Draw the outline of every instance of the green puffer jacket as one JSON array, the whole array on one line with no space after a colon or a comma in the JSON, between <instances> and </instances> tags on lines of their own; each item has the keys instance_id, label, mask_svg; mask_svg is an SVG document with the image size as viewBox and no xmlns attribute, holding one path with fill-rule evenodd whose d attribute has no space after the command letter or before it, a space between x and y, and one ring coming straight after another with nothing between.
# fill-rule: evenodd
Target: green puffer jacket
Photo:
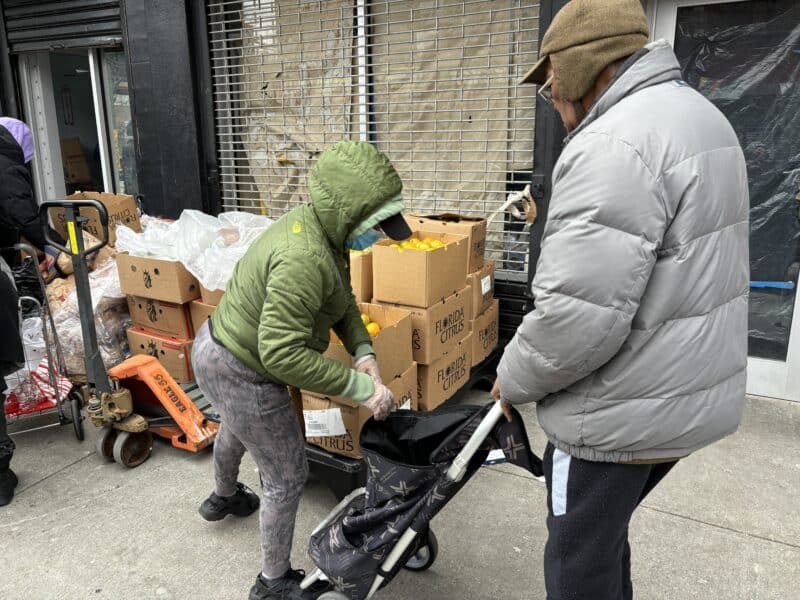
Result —
<instances>
[{"instance_id":1,"label":"green puffer jacket","mask_svg":"<svg viewBox=\"0 0 800 600\"><path fill-rule=\"evenodd\" d=\"M271 381L329 395L349 395L359 402L368 399L374 388L368 375L358 374L341 363L322 357L329 344L329 332L332 327L350 353L358 356L371 351L371 339L364 326L351 288L345 240L404 208L401 198L402 182L387 158L371 145L364 142L341 142L321 155L308 179L311 202L287 213L257 239L238 263L221 302L211 318L214 337L242 362Z\"/></svg>"}]
</instances>

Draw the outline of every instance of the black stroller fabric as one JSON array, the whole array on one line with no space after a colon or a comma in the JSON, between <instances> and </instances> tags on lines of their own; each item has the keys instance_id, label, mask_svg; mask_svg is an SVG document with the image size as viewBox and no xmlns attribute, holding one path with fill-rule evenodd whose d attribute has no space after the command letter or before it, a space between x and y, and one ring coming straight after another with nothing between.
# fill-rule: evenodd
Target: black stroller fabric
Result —
<instances>
[{"instance_id":1,"label":"black stroller fabric","mask_svg":"<svg viewBox=\"0 0 800 600\"><path fill-rule=\"evenodd\" d=\"M19 266L12 268L17 289L18 296L23 297L31 297L37 300L42 306L45 302L44 293L40 281L38 271L38 265L31 257L26 257ZM31 303L25 303L24 308L23 317L26 318L39 312Z\"/></svg>"},{"instance_id":2,"label":"black stroller fabric","mask_svg":"<svg viewBox=\"0 0 800 600\"><path fill-rule=\"evenodd\" d=\"M521 416L513 409L513 422L502 419L487 438L468 466L467 473L460 482L449 482L446 473L455 457L462 449L493 405L484 407L466 406L439 409L433 412L397 411L382 423L370 419L361 433L361 446L368 471L365 494L353 500L339 516L311 537L309 555L338 589L352 600L365 599L381 565L409 526L421 534L387 578L387 582L417 550L425 545L429 522L482 466L491 450L501 449L508 462L521 467L537 476L543 476L542 461L532 452Z\"/></svg>"}]
</instances>

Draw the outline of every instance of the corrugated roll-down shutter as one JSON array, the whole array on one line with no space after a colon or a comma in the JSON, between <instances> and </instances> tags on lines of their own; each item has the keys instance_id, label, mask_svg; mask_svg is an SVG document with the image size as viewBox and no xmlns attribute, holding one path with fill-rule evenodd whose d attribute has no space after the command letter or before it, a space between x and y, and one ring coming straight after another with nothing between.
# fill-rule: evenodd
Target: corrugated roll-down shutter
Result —
<instances>
[{"instance_id":1,"label":"corrugated roll-down shutter","mask_svg":"<svg viewBox=\"0 0 800 600\"><path fill-rule=\"evenodd\" d=\"M6 27L10 49L14 53L62 48L77 48L113 46L122 44L122 30L119 0L4 0L3 5L6 21Z\"/></svg>"},{"instance_id":2,"label":"corrugated roll-down shutter","mask_svg":"<svg viewBox=\"0 0 800 600\"><path fill-rule=\"evenodd\" d=\"M306 200L306 176L319 153L342 139L369 139L387 154L404 180L404 197L410 210L420 213L451 212L486 217L499 209L512 191L521 190L530 179L533 158L535 86L518 86L519 79L534 63L538 52L538 0L249 0L207 0L217 143L224 209L251 210L275 217ZM518 210L501 214L490 227L486 255L495 260L499 279L527 281L530 235Z\"/></svg>"}]
</instances>

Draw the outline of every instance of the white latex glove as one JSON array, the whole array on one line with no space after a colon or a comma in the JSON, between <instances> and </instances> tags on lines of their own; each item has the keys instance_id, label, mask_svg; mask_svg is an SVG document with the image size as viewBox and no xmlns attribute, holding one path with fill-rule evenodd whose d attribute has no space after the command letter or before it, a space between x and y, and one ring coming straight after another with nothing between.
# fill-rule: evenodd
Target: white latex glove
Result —
<instances>
[{"instance_id":1,"label":"white latex glove","mask_svg":"<svg viewBox=\"0 0 800 600\"><path fill-rule=\"evenodd\" d=\"M382 384L382 380L380 375L376 357L372 354L368 354L355 361L355 368L358 373L363 373L367 374L372 378L376 385Z\"/></svg>"},{"instance_id":2,"label":"white latex glove","mask_svg":"<svg viewBox=\"0 0 800 600\"><path fill-rule=\"evenodd\" d=\"M372 411L375 419L380 421L386 419L390 413L395 409L395 400L391 391L381 383L376 382L374 394L363 404Z\"/></svg>"}]
</instances>

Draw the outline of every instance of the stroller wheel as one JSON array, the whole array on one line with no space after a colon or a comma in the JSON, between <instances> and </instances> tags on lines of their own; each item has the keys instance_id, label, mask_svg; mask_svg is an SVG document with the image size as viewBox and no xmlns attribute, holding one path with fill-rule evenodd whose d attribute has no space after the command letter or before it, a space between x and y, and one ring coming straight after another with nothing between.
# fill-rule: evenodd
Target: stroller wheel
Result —
<instances>
[{"instance_id":1,"label":"stroller wheel","mask_svg":"<svg viewBox=\"0 0 800 600\"><path fill-rule=\"evenodd\" d=\"M83 404L83 399L80 393L77 389L73 389L69 394L68 397L70 401L71 416L74 432L78 441L83 441L85 436L84 437L83 417L81 413L81 409Z\"/></svg>"},{"instance_id":2,"label":"stroller wheel","mask_svg":"<svg viewBox=\"0 0 800 600\"><path fill-rule=\"evenodd\" d=\"M432 567L436 560L438 555L438 541L433 531L429 529L426 542L406 563L404 568L408 570L417 572L424 571Z\"/></svg>"},{"instance_id":3,"label":"stroller wheel","mask_svg":"<svg viewBox=\"0 0 800 600\"><path fill-rule=\"evenodd\" d=\"M329 591L324 593L317 597L317 600L349 600L349 596L337 591Z\"/></svg>"}]
</instances>

